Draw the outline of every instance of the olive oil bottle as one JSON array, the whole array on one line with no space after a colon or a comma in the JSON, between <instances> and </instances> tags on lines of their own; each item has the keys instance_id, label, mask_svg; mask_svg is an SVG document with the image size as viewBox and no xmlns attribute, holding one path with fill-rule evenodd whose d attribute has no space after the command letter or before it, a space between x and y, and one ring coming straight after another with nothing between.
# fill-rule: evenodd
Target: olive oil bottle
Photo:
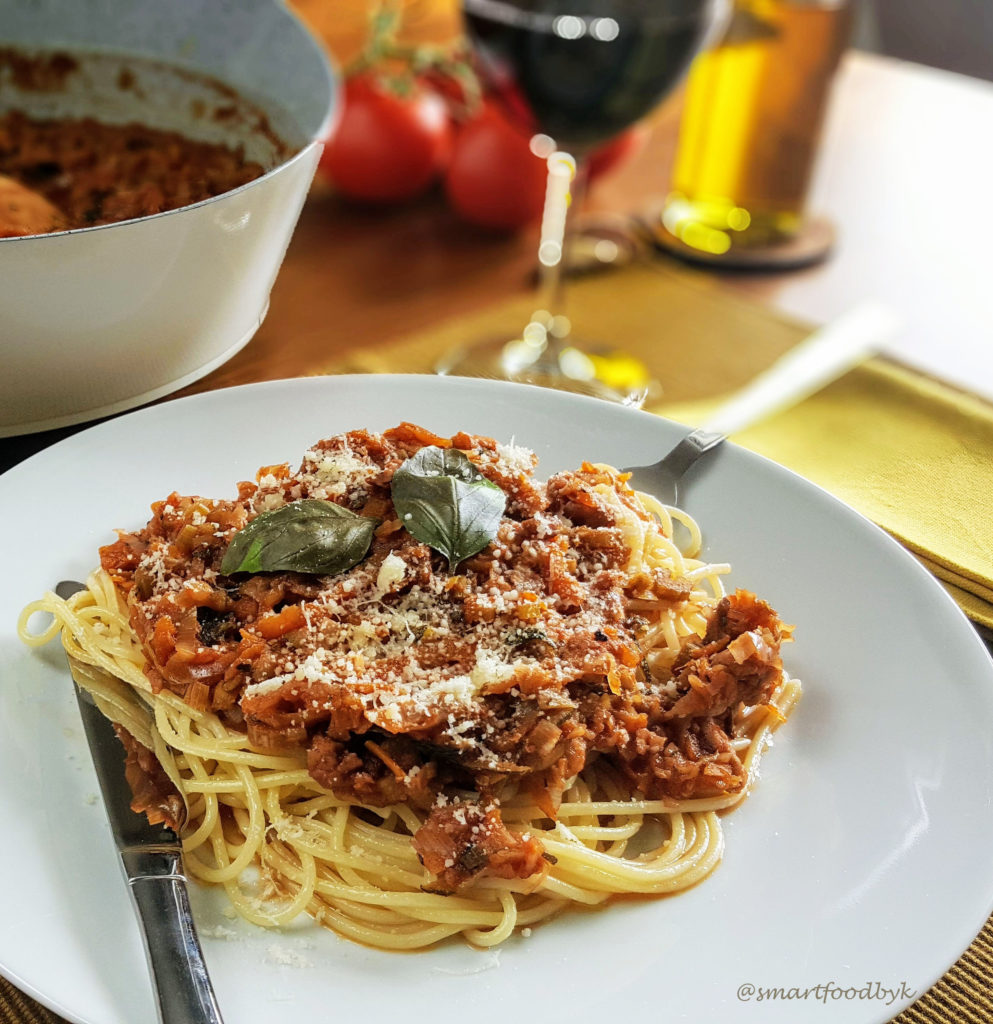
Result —
<instances>
[{"instance_id":1,"label":"olive oil bottle","mask_svg":"<svg viewBox=\"0 0 993 1024\"><path fill-rule=\"evenodd\" d=\"M695 59L689 77L670 194L662 216L665 228L685 245L718 256L733 247L768 246L795 236L803 223L804 207L832 78L850 34L851 10L846 0L735 0L733 17L720 43Z\"/></svg>"}]
</instances>

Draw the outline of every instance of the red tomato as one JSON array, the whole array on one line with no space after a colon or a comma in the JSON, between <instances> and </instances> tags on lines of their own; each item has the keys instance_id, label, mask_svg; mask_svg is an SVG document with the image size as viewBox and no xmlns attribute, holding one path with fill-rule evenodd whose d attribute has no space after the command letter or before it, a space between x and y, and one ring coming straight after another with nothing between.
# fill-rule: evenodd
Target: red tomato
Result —
<instances>
[{"instance_id":1,"label":"red tomato","mask_svg":"<svg viewBox=\"0 0 993 1024\"><path fill-rule=\"evenodd\" d=\"M491 104L486 103L477 115L463 126L456 138L453 154L445 178L445 191L454 209L470 223L493 229L508 230L519 228L540 218L543 209L547 174L546 161L531 153L528 139L517 132Z\"/></svg>"},{"instance_id":2,"label":"red tomato","mask_svg":"<svg viewBox=\"0 0 993 1024\"><path fill-rule=\"evenodd\" d=\"M341 193L351 198L375 202L389 202L410 199L424 191L441 175L451 152L453 130L445 100L416 81L409 94L402 95L389 91L369 76L355 76L346 83L342 117L321 158L321 167Z\"/></svg>"}]
</instances>

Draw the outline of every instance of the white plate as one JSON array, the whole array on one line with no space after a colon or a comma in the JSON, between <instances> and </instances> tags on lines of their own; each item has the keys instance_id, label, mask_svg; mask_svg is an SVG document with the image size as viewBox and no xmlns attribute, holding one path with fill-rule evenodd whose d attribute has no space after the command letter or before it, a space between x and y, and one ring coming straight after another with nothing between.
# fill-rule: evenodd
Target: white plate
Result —
<instances>
[{"instance_id":1,"label":"white plate","mask_svg":"<svg viewBox=\"0 0 993 1024\"><path fill-rule=\"evenodd\" d=\"M275 935L224 917L222 896L196 888L195 908L220 1003L232 1024L308 1021L374 1019L489 1024L523 1012L547 1024L612 1019L748 1022L885 1021L938 978L976 935L993 903L993 665L971 627L930 576L878 529L815 487L753 455L728 445L695 474L684 500L702 524L711 554L734 563L733 583L756 590L798 627L787 665L804 681L805 697L763 764L764 777L747 803L727 819L725 861L712 877L689 892L664 900L619 903L600 912L566 915L491 954L455 945L407 956L370 951L308 924ZM74 1022L132 1024L155 1017L141 944L113 850L58 644L39 655L20 648L13 625L21 606L63 577L83 578L115 526L134 528L147 520L149 503L172 491L227 496L261 464L296 460L313 441L354 427L383 429L407 418L446 435L464 429L532 446L545 473L592 460L644 465L667 449L681 433L675 424L596 401L524 387L429 377L339 377L270 383L196 396L104 423L47 450L0 478L5 577L0 604L0 880L0 969L11 980ZM759 988L810 989L809 997L759 1001Z\"/></svg>"}]
</instances>

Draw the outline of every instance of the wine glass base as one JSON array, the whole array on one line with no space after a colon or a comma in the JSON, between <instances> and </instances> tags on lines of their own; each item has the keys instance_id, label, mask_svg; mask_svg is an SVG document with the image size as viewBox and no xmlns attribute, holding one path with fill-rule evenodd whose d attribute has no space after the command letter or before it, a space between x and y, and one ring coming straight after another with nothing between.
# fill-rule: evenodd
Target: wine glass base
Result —
<instances>
[{"instance_id":1,"label":"wine glass base","mask_svg":"<svg viewBox=\"0 0 993 1024\"><path fill-rule=\"evenodd\" d=\"M586 395L638 408L662 391L641 361L622 352L585 347L570 339L570 343L557 352L528 350L529 346L521 339L510 341L495 339L491 341L452 351L439 360L434 369L438 374L492 379L523 383Z\"/></svg>"}]
</instances>

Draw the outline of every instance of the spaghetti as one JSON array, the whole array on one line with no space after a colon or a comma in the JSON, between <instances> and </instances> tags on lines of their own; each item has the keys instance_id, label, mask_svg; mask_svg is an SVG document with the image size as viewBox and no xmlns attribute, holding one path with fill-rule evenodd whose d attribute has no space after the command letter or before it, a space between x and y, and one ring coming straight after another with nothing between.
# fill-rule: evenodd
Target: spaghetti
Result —
<instances>
[{"instance_id":1,"label":"spaghetti","mask_svg":"<svg viewBox=\"0 0 993 1024\"><path fill-rule=\"evenodd\" d=\"M777 645L790 634L769 608L744 592L725 596L720 580L730 567L699 561L700 533L690 516L631 491L616 470L591 465L535 485L531 454L464 434L446 440L406 424L381 436L358 431L317 444L297 472L266 466L232 503L173 496L155 505L149 527L102 550L103 567L67 602L50 593L24 610L18 628L24 642L40 646L60 634L78 682L89 690L126 743L136 808L181 827L188 874L224 888L240 914L257 925L281 926L304 912L346 937L384 949L419 949L458 934L475 946L492 946L572 905L595 906L618 894L665 894L690 887L714 870L724 850L719 815L745 798L770 732L786 719L801 689L782 672ZM389 479L399 466L427 445L457 449L508 496L496 537L456 571L404 529L389 498ZM215 569L236 532L262 512L313 498L376 513L379 524L368 555L345 573L315 578L292 572L221 576ZM45 631L31 632L28 620L39 611L54 617ZM675 520L690 531L684 551L672 540Z\"/></svg>"}]
</instances>

